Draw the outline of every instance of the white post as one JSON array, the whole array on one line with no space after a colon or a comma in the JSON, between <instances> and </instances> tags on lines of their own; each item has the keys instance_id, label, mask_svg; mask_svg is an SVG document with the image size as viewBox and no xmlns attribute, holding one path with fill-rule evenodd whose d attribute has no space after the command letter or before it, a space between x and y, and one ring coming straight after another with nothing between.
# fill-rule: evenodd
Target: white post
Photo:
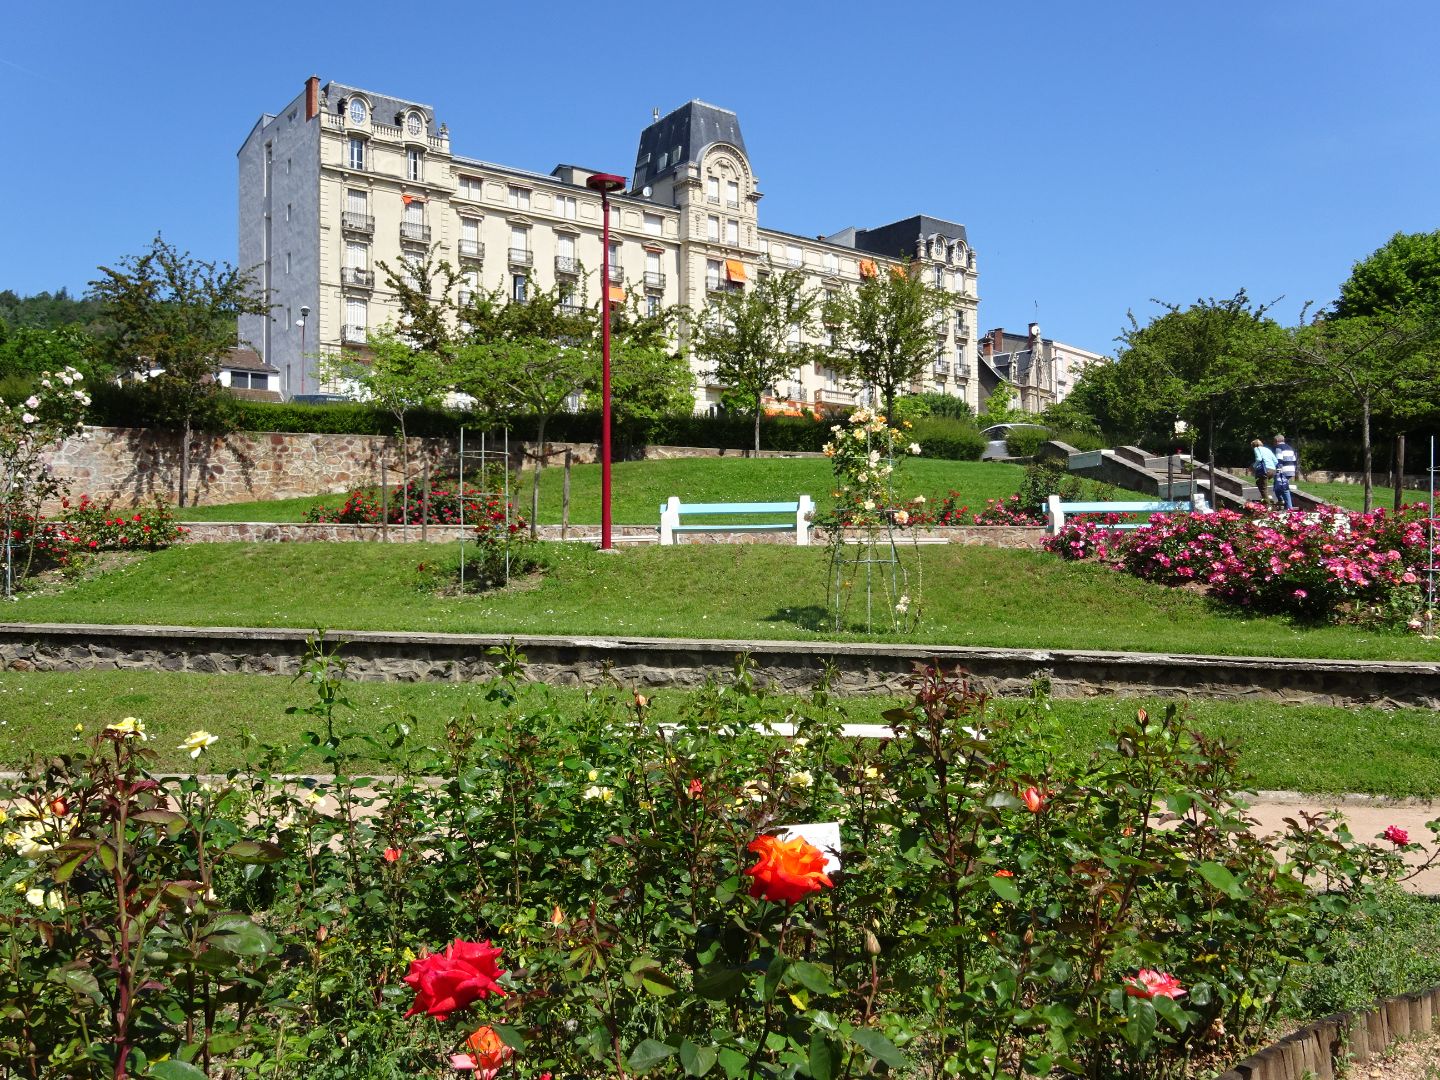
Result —
<instances>
[{"instance_id":1,"label":"white post","mask_svg":"<svg viewBox=\"0 0 1440 1080\"><path fill-rule=\"evenodd\" d=\"M1211 511L1204 494L1197 490L1192 493L1192 512L1199 514L1207 514Z\"/></svg>"},{"instance_id":2,"label":"white post","mask_svg":"<svg viewBox=\"0 0 1440 1080\"><path fill-rule=\"evenodd\" d=\"M1061 507L1061 500L1059 494L1050 494L1047 500L1047 511L1049 519L1049 535L1059 535L1063 525L1065 515Z\"/></svg>"},{"instance_id":3,"label":"white post","mask_svg":"<svg viewBox=\"0 0 1440 1080\"><path fill-rule=\"evenodd\" d=\"M796 546L809 546L809 529L815 506L810 496L803 494L799 496L796 523Z\"/></svg>"},{"instance_id":4,"label":"white post","mask_svg":"<svg viewBox=\"0 0 1440 1080\"><path fill-rule=\"evenodd\" d=\"M680 498L672 495L661 509L660 528L660 546L672 546L674 542L674 528L680 524Z\"/></svg>"}]
</instances>

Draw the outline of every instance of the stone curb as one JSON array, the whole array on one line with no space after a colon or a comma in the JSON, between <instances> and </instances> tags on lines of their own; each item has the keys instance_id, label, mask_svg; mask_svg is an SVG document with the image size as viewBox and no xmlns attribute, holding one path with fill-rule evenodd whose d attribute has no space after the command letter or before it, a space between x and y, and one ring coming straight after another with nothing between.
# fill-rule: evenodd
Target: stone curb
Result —
<instances>
[{"instance_id":1,"label":"stone curb","mask_svg":"<svg viewBox=\"0 0 1440 1080\"><path fill-rule=\"evenodd\" d=\"M513 642L528 658L526 673L529 679L574 687L618 682L623 685L692 687L732 671L737 654L749 653L763 682L781 691L806 691L833 664L837 692L904 694L917 666L963 667L990 694L1027 696L1038 680L1057 698L1095 696L1183 696L1348 706L1440 708L1440 662L1366 661L1125 652L781 640L753 641L647 637L415 633L327 631L327 642L343 642L351 678L361 681L472 681L493 677L497 670L490 650ZM142 669L207 673L297 674L311 631L286 628L0 623L0 670L51 670Z\"/></svg>"}]
</instances>

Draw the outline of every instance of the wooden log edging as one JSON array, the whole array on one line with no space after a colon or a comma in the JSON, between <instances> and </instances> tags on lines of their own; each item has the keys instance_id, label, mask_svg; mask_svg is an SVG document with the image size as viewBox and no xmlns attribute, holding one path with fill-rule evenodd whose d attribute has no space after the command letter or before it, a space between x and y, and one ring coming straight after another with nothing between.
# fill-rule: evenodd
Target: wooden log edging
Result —
<instances>
[{"instance_id":1,"label":"wooden log edging","mask_svg":"<svg viewBox=\"0 0 1440 1080\"><path fill-rule=\"evenodd\" d=\"M1215 1080L1336 1080L1347 1066L1364 1064L1384 1053L1393 1042L1411 1035L1430 1035L1440 1014L1440 985L1425 991L1400 995L1377 1003L1371 1009L1360 1012L1343 1012L1317 1020L1241 1061Z\"/></svg>"}]
</instances>

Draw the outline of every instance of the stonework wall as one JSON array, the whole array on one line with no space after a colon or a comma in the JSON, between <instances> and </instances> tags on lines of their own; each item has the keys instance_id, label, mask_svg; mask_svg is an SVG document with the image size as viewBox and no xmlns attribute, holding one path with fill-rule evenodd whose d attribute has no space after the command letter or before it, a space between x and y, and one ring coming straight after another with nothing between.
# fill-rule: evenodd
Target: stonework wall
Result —
<instances>
[{"instance_id":1,"label":"stonework wall","mask_svg":"<svg viewBox=\"0 0 1440 1080\"><path fill-rule=\"evenodd\" d=\"M196 435L191 443L190 505L209 505L335 493L380 482L383 464L392 482L398 477L401 459L400 439L381 436L236 432L224 435ZM114 499L121 506L134 506L157 497L173 504L179 488L180 433L141 428L88 427L79 435L67 440L49 458L58 475L71 483L72 494ZM434 469L455 467L454 445L447 440L410 439L411 472L418 477L427 458Z\"/></svg>"},{"instance_id":2,"label":"stonework wall","mask_svg":"<svg viewBox=\"0 0 1440 1080\"><path fill-rule=\"evenodd\" d=\"M759 679L779 691L809 692L827 665L834 663L838 692L902 695L912 689L916 663L965 668L992 695L1025 696L1038 679L1057 697L1120 696L1182 696L1347 706L1440 708L1440 664L1187 655L873 644L590 637L467 635L354 631L330 636L342 642L350 679L386 681L474 681L498 674L490 648L514 640L528 659L525 677L555 685L597 686L617 680L623 685L693 687L731 672L737 653L747 652L756 660ZM305 651L304 631L257 628L132 627L0 623L0 668L17 671L146 670L295 675Z\"/></svg>"},{"instance_id":3,"label":"stonework wall","mask_svg":"<svg viewBox=\"0 0 1440 1080\"><path fill-rule=\"evenodd\" d=\"M391 483L396 483L401 467L400 439L365 435L238 432L220 436L196 435L191 444L190 505L213 505L338 493L380 483L383 464ZM180 433L141 428L87 427L82 434L66 441L48 459L58 474L71 483L72 495L114 500L119 506L134 506L157 497L173 504L179 489ZM454 471L458 465L456 440L411 438L409 445L411 475L418 483L426 460L433 471ZM688 447L645 447L634 456L649 460L689 457L753 456L752 452ZM547 466L562 465L568 448L576 465L599 461L597 444L551 442L547 444ZM533 445L517 440L510 443L511 458L517 464L533 452ZM763 451L761 457L793 457L821 455ZM467 442L467 467L474 466L468 451L474 448Z\"/></svg>"}]
</instances>

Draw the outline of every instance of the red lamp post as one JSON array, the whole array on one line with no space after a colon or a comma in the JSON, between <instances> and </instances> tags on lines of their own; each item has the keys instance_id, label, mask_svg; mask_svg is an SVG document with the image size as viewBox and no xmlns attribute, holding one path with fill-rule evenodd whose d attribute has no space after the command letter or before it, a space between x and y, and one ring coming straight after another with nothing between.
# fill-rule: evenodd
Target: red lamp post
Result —
<instances>
[{"instance_id":1,"label":"red lamp post","mask_svg":"<svg viewBox=\"0 0 1440 1080\"><path fill-rule=\"evenodd\" d=\"M602 198L603 236L602 245L602 370L601 495L601 550L612 550L611 483L611 381L610 344L609 193L624 188L625 178L611 174L595 173L587 178L585 186L600 193Z\"/></svg>"}]
</instances>

